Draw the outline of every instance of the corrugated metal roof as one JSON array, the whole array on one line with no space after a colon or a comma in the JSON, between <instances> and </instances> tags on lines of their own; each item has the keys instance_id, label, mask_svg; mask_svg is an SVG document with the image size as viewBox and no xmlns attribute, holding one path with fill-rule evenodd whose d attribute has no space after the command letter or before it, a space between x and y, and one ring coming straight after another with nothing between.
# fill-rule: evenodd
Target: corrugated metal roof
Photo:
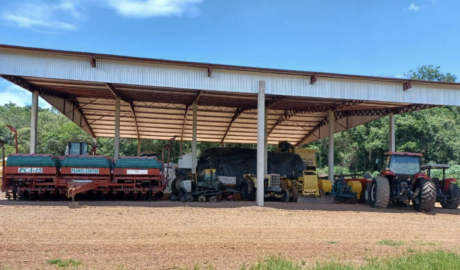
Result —
<instances>
[{"instance_id":1,"label":"corrugated metal roof","mask_svg":"<svg viewBox=\"0 0 460 270\"><path fill-rule=\"evenodd\" d=\"M339 113L336 127L337 131L343 130L347 123L349 128L383 116L392 111L396 113L405 108L412 110L422 109L427 107L419 107L406 103L371 102L358 100L344 100L266 95L266 103L270 105L267 118L269 134L267 143L274 144L281 140L288 140L294 144L309 142L326 136L328 131L322 131L328 126L317 127L326 119L328 110L334 109ZM192 140L192 113L190 108L184 123L185 109L195 98L199 91L179 89L162 89L143 86L122 84L113 84L112 87L127 100L121 102L120 111L120 137L137 139L137 130L141 139L152 139L167 140L174 136L181 138L184 126L183 140L188 141ZM91 132L98 137L114 137L115 106L114 97L107 84L42 78L5 76L7 79L31 90L36 89L60 111L91 134ZM197 137L198 141L233 143L257 143L257 95L241 93L225 93L203 90L198 101L197 116ZM59 102L66 98L74 102L85 118L75 118L76 108L67 103L66 108ZM136 126L129 102L132 103L137 122ZM238 108L243 112L235 117Z\"/></svg>"},{"instance_id":2,"label":"corrugated metal roof","mask_svg":"<svg viewBox=\"0 0 460 270\"><path fill-rule=\"evenodd\" d=\"M47 55L51 55L75 57L85 58L85 61L89 61L92 56L97 60L103 59L107 60L124 61L142 63L164 64L190 67L207 68L211 66L212 70L217 69L258 72L291 75L312 76L317 75L318 77L333 78L356 79L374 81L383 81L399 83L404 83L408 81L407 79L375 76L368 76L344 74L308 71L289 70L242 66L219 64L213 63L193 62L146 58L128 56L104 54L98 53L57 50L41 48L18 46L4 44L0 44L0 49L20 52L39 53ZM417 80L410 80L417 83L426 84L453 85L458 85L458 83L425 81Z\"/></svg>"},{"instance_id":3,"label":"corrugated metal roof","mask_svg":"<svg viewBox=\"0 0 460 270\"><path fill-rule=\"evenodd\" d=\"M281 139L299 145L327 136L328 121L326 113L330 110L336 111L335 131L339 131L356 126L392 113L401 113L428 108L437 105L460 105L459 84L418 81L412 83L412 88L403 92L403 85L407 80L386 78L244 67L184 62L38 49L0 45L0 73L2 77L29 90L38 90L41 96L94 137L113 137L115 114L114 90L122 98L120 114L121 124L120 131L121 137L148 139L167 140L176 135L185 140L192 140L192 112L186 110L198 96L198 125L197 136L199 141L231 143L257 143L257 93L259 80L266 81L266 102L269 106L268 113L268 143L275 144ZM90 55L96 58L96 69L91 66L89 60ZM315 84L310 83L315 75L319 76ZM212 66L212 74L208 77L208 66Z\"/></svg>"}]
</instances>

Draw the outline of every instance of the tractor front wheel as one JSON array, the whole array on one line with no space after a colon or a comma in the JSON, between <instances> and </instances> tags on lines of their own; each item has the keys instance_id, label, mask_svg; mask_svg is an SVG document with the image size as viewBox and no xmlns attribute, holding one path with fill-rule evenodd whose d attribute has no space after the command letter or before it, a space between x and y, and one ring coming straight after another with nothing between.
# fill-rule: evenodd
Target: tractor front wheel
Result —
<instances>
[{"instance_id":1,"label":"tractor front wheel","mask_svg":"<svg viewBox=\"0 0 460 270\"><path fill-rule=\"evenodd\" d=\"M371 185L369 193L370 201L371 206L374 208L387 208L388 206L390 194L390 188L388 179L387 179L383 177L379 176L375 178L374 178Z\"/></svg>"},{"instance_id":2,"label":"tractor front wheel","mask_svg":"<svg viewBox=\"0 0 460 270\"><path fill-rule=\"evenodd\" d=\"M448 209L456 209L459 207L460 203L460 187L456 184L452 184L454 183L450 184L448 190L448 194L450 195L450 199L445 201L441 202L442 207Z\"/></svg>"},{"instance_id":3,"label":"tractor front wheel","mask_svg":"<svg viewBox=\"0 0 460 270\"><path fill-rule=\"evenodd\" d=\"M414 189L416 196L412 199L414 209L417 211L421 211L430 212L434 209L436 201L436 192L435 185L433 182L426 179L419 179L416 183Z\"/></svg>"},{"instance_id":4,"label":"tractor front wheel","mask_svg":"<svg viewBox=\"0 0 460 270\"><path fill-rule=\"evenodd\" d=\"M364 198L365 196L365 202L366 204L370 204L371 203L370 200L370 192L372 184L371 183L367 183L365 187L364 196L365 194Z\"/></svg>"},{"instance_id":5,"label":"tractor front wheel","mask_svg":"<svg viewBox=\"0 0 460 270\"><path fill-rule=\"evenodd\" d=\"M287 189L283 189L282 192L282 196L281 201L284 202L289 202L290 197L289 192Z\"/></svg>"},{"instance_id":6,"label":"tractor front wheel","mask_svg":"<svg viewBox=\"0 0 460 270\"><path fill-rule=\"evenodd\" d=\"M252 201L254 198L255 192L255 188L254 183L252 179L248 177L244 177L241 183L241 199L247 201Z\"/></svg>"},{"instance_id":7,"label":"tractor front wheel","mask_svg":"<svg viewBox=\"0 0 460 270\"><path fill-rule=\"evenodd\" d=\"M288 200L291 202L297 202L298 200L298 196L299 194L297 188L293 187L289 190L290 199Z\"/></svg>"}]
</instances>

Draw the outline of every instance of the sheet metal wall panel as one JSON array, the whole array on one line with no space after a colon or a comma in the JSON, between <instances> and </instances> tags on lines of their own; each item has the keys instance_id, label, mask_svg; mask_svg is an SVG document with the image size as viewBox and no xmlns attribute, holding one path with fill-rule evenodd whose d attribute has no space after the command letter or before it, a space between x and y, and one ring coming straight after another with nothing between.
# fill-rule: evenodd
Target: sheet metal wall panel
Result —
<instances>
[{"instance_id":1,"label":"sheet metal wall panel","mask_svg":"<svg viewBox=\"0 0 460 270\"><path fill-rule=\"evenodd\" d=\"M460 106L460 87L454 86L430 86L413 83L412 88L407 91L402 91L402 84L383 82L346 79L320 78L314 85L310 85L310 78L306 76L298 76L213 69L212 77L208 78L206 69L169 65L165 65L106 60L96 60L96 68L91 67L88 59L83 58L35 54L14 51L0 50L0 74L74 80L97 82L103 82L178 88L251 93L257 93L259 80L266 80L266 94L339 99L356 99L374 101L419 103L425 104Z\"/></svg>"}]
</instances>

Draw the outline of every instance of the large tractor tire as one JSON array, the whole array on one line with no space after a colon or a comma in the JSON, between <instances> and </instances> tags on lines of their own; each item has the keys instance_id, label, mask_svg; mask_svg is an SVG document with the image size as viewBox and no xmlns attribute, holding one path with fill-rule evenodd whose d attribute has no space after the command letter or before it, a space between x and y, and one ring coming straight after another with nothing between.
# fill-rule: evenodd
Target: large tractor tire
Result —
<instances>
[{"instance_id":1,"label":"large tractor tire","mask_svg":"<svg viewBox=\"0 0 460 270\"><path fill-rule=\"evenodd\" d=\"M254 200L255 192L255 188L254 183L252 179L248 177L244 177L241 183L241 199L246 201L250 201Z\"/></svg>"},{"instance_id":2,"label":"large tractor tire","mask_svg":"<svg viewBox=\"0 0 460 270\"><path fill-rule=\"evenodd\" d=\"M284 202L289 202L290 198L289 191L287 189L283 189L282 192L282 196L281 201Z\"/></svg>"},{"instance_id":3,"label":"large tractor tire","mask_svg":"<svg viewBox=\"0 0 460 270\"><path fill-rule=\"evenodd\" d=\"M371 185L372 185L371 183L367 183L365 189L364 194L365 192L365 202L366 204L370 204L370 195Z\"/></svg>"},{"instance_id":4,"label":"large tractor tire","mask_svg":"<svg viewBox=\"0 0 460 270\"><path fill-rule=\"evenodd\" d=\"M374 208L387 208L388 206L390 195L390 188L388 179L385 178L380 176L377 176L377 177L373 179L370 189L369 196L370 194L370 205Z\"/></svg>"},{"instance_id":5,"label":"large tractor tire","mask_svg":"<svg viewBox=\"0 0 460 270\"><path fill-rule=\"evenodd\" d=\"M444 201L446 202L441 202L442 207L448 209L456 209L459 207L460 203L460 187L456 184L451 183L449 186L448 192L450 193L450 200Z\"/></svg>"},{"instance_id":6,"label":"large tractor tire","mask_svg":"<svg viewBox=\"0 0 460 270\"><path fill-rule=\"evenodd\" d=\"M298 192L297 188L293 187L291 187L291 189L289 191L290 198L289 201L292 202L297 202L298 200L299 193Z\"/></svg>"},{"instance_id":7,"label":"large tractor tire","mask_svg":"<svg viewBox=\"0 0 460 270\"><path fill-rule=\"evenodd\" d=\"M172 181L171 186L171 190L174 195L179 196L180 183L182 179L183 178L176 178Z\"/></svg>"},{"instance_id":8,"label":"large tractor tire","mask_svg":"<svg viewBox=\"0 0 460 270\"><path fill-rule=\"evenodd\" d=\"M416 211L420 211L431 212L435 208L436 198L436 192L435 185L433 182L426 179L419 179L415 185L414 190L417 195L413 200L413 206Z\"/></svg>"}]
</instances>

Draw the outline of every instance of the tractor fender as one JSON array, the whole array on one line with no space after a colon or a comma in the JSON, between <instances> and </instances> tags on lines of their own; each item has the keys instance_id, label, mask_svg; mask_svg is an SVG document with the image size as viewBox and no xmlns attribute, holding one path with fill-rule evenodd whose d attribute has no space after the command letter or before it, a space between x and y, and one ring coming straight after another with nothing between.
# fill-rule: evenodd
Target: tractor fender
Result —
<instances>
[{"instance_id":1,"label":"tractor fender","mask_svg":"<svg viewBox=\"0 0 460 270\"><path fill-rule=\"evenodd\" d=\"M453 178L446 178L443 182L443 191L449 191L449 187L452 182L454 184L457 183L457 179Z\"/></svg>"},{"instance_id":2,"label":"tractor fender","mask_svg":"<svg viewBox=\"0 0 460 270\"><path fill-rule=\"evenodd\" d=\"M428 178L427 176L424 172L420 172L416 174L415 174L412 179L411 183L412 185L412 189L414 189L415 185L419 179L425 179L429 181L433 181L432 180L429 176Z\"/></svg>"},{"instance_id":3,"label":"tractor fender","mask_svg":"<svg viewBox=\"0 0 460 270\"><path fill-rule=\"evenodd\" d=\"M385 170L381 172L380 175L382 177L387 178L389 176L396 176L396 175L393 171L387 170Z\"/></svg>"}]
</instances>

